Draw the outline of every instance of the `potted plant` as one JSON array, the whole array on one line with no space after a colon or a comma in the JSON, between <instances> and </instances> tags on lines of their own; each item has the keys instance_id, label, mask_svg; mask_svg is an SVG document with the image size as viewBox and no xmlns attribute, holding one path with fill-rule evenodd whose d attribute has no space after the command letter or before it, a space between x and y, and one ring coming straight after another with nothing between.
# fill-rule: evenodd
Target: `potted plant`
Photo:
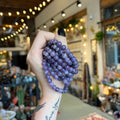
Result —
<instances>
[{"instance_id":1,"label":"potted plant","mask_svg":"<svg viewBox=\"0 0 120 120\"><path fill-rule=\"evenodd\" d=\"M114 34L116 35L113 35L113 39L114 41L118 41L120 37L118 34Z\"/></svg>"},{"instance_id":2,"label":"potted plant","mask_svg":"<svg viewBox=\"0 0 120 120\"><path fill-rule=\"evenodd\" d=\"M98 41L102 41L104 36L104 33L101 31L97 32L95 35L95 39Z\"/></svg>"}]
</instances>

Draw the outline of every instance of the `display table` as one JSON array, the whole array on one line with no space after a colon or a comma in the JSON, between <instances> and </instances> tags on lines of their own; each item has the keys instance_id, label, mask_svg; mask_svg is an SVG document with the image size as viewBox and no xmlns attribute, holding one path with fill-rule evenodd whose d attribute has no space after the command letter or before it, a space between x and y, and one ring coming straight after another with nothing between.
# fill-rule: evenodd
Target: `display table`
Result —
<instances>
[{"instance_id":1,"label":"display table","mask_svg":"<svg viewBox=\"0 0 120 120\"><path fill-rule=\"evenodd\" d=\"M64 94L62 97L62 98L59 109L60 114L58 116L57 120L75 120L80 119L80 118L88 115L93 113L97 113L102 116L103 116L109 120L114 120L114 118L113 118L105 113L104 113L100 110L99 109L99 108L94 107L84 103L84 102L70 94Z\"/></svg>"}]
</instances>

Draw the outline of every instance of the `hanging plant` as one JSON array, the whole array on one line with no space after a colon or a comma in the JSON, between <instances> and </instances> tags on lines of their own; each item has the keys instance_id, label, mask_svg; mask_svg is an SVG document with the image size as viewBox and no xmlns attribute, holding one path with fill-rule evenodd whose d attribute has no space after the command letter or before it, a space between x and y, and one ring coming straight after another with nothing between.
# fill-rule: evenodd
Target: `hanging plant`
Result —
<instances>
[{"instance_id":1,"label":"hanging plant","mask_svg":"<svg viewBox=\"0 0 120 120\"><path fill-rule=\"evenodd\" d=\"M95 35L95 39L98 41L102 41L104 36L104 33L101 31L97 32Z\"/></svg>"},{"instance_id":2,"label":"hanging plant","mask_svg":"<svg viewBox=\"0 0 120 120\"><path fill-rule=\"evenodd\" d=\"M114 34L116 35L113 35L113 39L114 41L118 41L120 37L118 34Z\"/></svg>"}]
</instances>

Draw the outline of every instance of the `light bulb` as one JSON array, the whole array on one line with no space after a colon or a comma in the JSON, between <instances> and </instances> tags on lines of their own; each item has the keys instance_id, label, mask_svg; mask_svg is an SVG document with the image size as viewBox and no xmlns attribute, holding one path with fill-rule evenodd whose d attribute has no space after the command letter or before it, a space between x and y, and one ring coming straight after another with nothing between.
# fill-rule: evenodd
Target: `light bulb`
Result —
<instances>
[{"instance_id":1,"label":"light bulb","mask_svg":"<svg viewBox=\"0 0 120 120\"><path fill-rule=\"evenodd\" d=\"M43 27L46 28L47 28L47 27L45 23Z\"/></svg>"},{"instance_id":2,"label":"light bulb","mask_svg":"<svg viewBox=\"0 0 120 120\"><path fill-rule=\"evenodd\" d=\"M88 53L84 52L83 54L86 55Z\"/></svg>"},{"instance_id":3,"label":"light bulb","mask_svg":"<svg viewBox=\"0 0 120 120\"><path fill-rule=\"evenodd\" d=\"M1 41L4 41L4 38L1 38Z\"/></svg>"},{"instance_id":4,"label":"light bulb","mask_svg":"<svg viewBox=\"0 0 120 120\"><path fill-rule=\"evenodd\" d=\"M52 17L51 22L54 23L55 23L55 21Z\"/></svg>"},{"instance_id":5,"label":"light bulb","mask_svg":"<svg viewBox=\"0 0 120 120\"><path fill-rule=\"evenodd\" d=\"M81 2L78 0L77 1L77 6L80 7L82 6Z\"/></svg>"},{"instance_id":6,"label":"light bulb","mask_svg":"<svg viewBox=\"0 0 120 120\"><path fill-rule=\"evenodd\" d=\"M75 29L72 27L71 30L72 31Z\"/></svg>"},{"instance_id":7,"label":"light bulb","mask_svg":"<svg viewBox=\"0 0 120 120\"><path fill-rule=\"evenodd\" d=\"M20 26L20 30L23 30L22 26L21 28Z\"/></svg>"},{"instance_id":8,"label":"light bulb","mask_svg":"<svg viewBox=\"0 0 120 120\"><path fill-rule=\"evenodd\" d=\"M35 11L33 11L32 14L35 15Z\"/></svg>"},{"instance_id":9,"label":"light bulb","mask_svg":"<svg viewBox=\"0 0 120 120\"><path fill-rule=\"evenodd\" d=\"M42 10L40 9L42 8L38 7L38 11Z\"/></svg>"},{"instance_id":10,"label":"light bulb","mask_svg":"<svg viewBox=\"0 0 120 120\"><path fill-rule=\"evenodd\" d=\"M93 90L93 86L90 86L90 89Z\"/></svg>"},{"instance_id":11,"label":"light bulb","mask_svg":"<svg viewBox=\"0 0 120 120\"><path fill-rule=\"evenodd\" d=\"M28 26L26 26L26 29L28 29Z\"/></svg>"},{"instance_id":12,"label":"light bulb","mask_svg":"<svg viewBox=\"0 0 120 120\"><path fill-rule=\"evenodd\" d=\"M81 17L80 22L83 22L83 19Z\"/></svg>"},{"instance_id":13,"label":"light bulb","mask_svg":"<svg viewBox=\"0 0 120 120\"><path fill-rule=\"evenodd\" d=\"M19 30L18 28L18 32L21 32L20 28Z\"/></svg>"},{"instance_id":14,"label":"light bulb","mask_svg":"<svg viewBox=\"0 0 120 120\"><path fill-rule=\"evenodd\" d=\"M80 26L80 29L83 29L83 26Z\"/></svg>"},{"instance_id":15,"label":"light bulb","mask_svg":"<svg viewBox=\"0 0 120 120\"><path fill-rule=\"evenodd\" d=\"M86 38L86 34L85 35L84 33L83 38Z\"/></svg>"},{"instance_id":16,"label":"light bulb","mask_svg":"<svg viewBox=\"0 0 120 120\"><path fill-rule=\"evenodd\" d=\"M16 34L18 34L18 31L16 31Z\"/></svg>"},{"instance_id":17,"label":"light bulb","mask_svg":"<svg viewBox=\"0 0 120 120\"><path fill-rule=\"evenodd\" d=\"M37 7L35 5L34 10L37 10Z\"/></svg>"},{"instance_id":18,"label":"light bulb","mask_svg":"<svg viewBox=\"0 0 120 120\"><path fill-rule=\"evenodd\" d=\"M12 28L12 25L9 25L10 28Z\"/></svg>"},{"instance_id":19,"label":"light bulb","mask_svg":"<svg viewBox=\"0 0 120 120\"><path fill-rule=\"evenodd\" d=\"M75 27L78 28L78 24L76 24Z\"/></svg>"},{"instance_id":20,"label":"light bulb","mask_svg":"<svg viewBox=\"0 0 120 120\"><path fill-rule=\"evenodd\" d=\"M8 12L8 15L11 16L13 14L10 12Z\"/></svg>"},{"instance_id":21,"label":"light bulb","mask_svg":"<svg viewBox=\"0 0 120 120\"><path fill-rule=\"evenodd\" d=\"M23 10L23 14L26 14L26 12L27 11Z\"/></svg>"},{"instance_id":22,"label":"light bulb","mask_svg":"<svg viewBox=\"0 0 120 120\"><path fill-rule=\"evenodd\" d=\"M20 12L18 11L15 13L18 15L20 15Z\"/></svg>"},{"instance_id":23,"label":"light bulb","mask_svg":"<svg viewBox=\"0 0 120 120\"><path fill-rule=\"evenodd\" d=\"M10 36L8 36L8 39L10 39Z\"/></svg>"},{"instance_id":24,"label":"light bulb","mask_svg":"<svg viewBox=\"0 0 120 120\"><path fill-rule=\"evenodd\" d=\"M3 12L0 12L0 16L3 16Z\"/></svg>"},{"instance_id":25,"label":"light bulb","mask_svg":"<svg viewBox=\"0 0 120 120\"><path fill-rule=\"evenodd\" d=\"M112 87L108 87L109 91L111 88Z\"/></svg>"},{"instance_id":26,"label":"light bulb","mask_svg":"<svg viewBox=\"0 0 120 120\"><path fill-rule=\"evenodd\" d=\"M44 0L43 2L43 6L46 6L46 2Z\"/></svg>"},{"instance_id":27,"label":"light bulb","mask_svg":"<svg viewBox=\"0 0 120 120\"><path fill-rule=\"evenodd\" d=\"M119 11L117 10L119 9L114 9L115 12Z\"/></svg>"},{"instance_id":28,"label":"light bulb","mask_svg":"<svg viewBox=\"0 0 120 120\"><path fill-rule=\"evenodd\" d=\"M18 25L18 22L15 22L15 25Z\"/></svg>"},{"instance_id":29,"label":"light bulb","mask_svg":"<svg viewBox=\"0 0 120 120\"><path fill-rule=\"evenodd\" d=\"M50 2L50 0L47 0L47 2Z\"/></svg>"},{"instance_id":30,"label":"light bulb","mask_svg":"<svg viewBox=\"0 0 120 120\"><path fill-rule=\"evenodd\" d=\"M12 37L13 37L12 33L11 36Z\"/></svg>"},{"instance_id":31,"label":"light bulb","mask_svg":"<svg viewBox=\"0 0 120 120\"><path fill-rule=\"evenodd\" d=\"M31 16L27 15L27 19L30 19L30 17Z\"/></svg>"},{"instance_id":32,"label":"light bulb","mask_svg":"<svg viewBox=\"0 0 120 120\"><path fill-rule=\"evenodd\" d=\"M21 22L24 22L24 19L21 19Z\"/></svg>"},{"instance_id":33,"label":"light bulb","mask_svg":"<svg viewBox=\"0 0 120 120\"><path fill-rule=\"evenodd\" d=\"M26 26L25 22L23 25L24 26Z\"/></svg>"},{"instance_id":34,"label":"light bulb","mask_svg":"<svg viewBox=\"0 0 120 120\"><path fill-rule=\"evenodd\" d=\"M13 33L14 36L17 34Z\"/></svg>"},{"instance_id":35,"label":"light bulb","mask_svg":"<svg viewBox=\"0 0 120 120\"><path fill-rule=\"evenodd\" d=\"M72 24L69 24L69 27L72 27Z\"/></svg>"},{"instance_id":36,"label":"light bulb","mask_svg":"<svg viewBox=\"0 0 120 120\"><path fill-rule=\"evenodd\" d=\"M42 4L39 4L40 8L42 8Z\"/></svg>"},{"instance_id":37,"label":"light bulb","mask_svg":"<svg viewBox=\"0 0 120 120\"><path fill-rule=\"evenodd\" d=\"M66 15L64 11L61 12L62 17L66 17L64 16Z\"/></svg>"},{"instance_id":38,"label":"light bulb","mask_svg":"<svg viewBox=\"0 0 120 120\"><path fill-rule=\"evenodd\" d=\"M7 40L7 37L3 38L6 40Z\"/></svg>"},{"instance_id":39,"label":"light bulb","mask_svg":"<svg viewBox=\"0 0 120 120\"><path fill-rule=\"evenodd\" d=\"M86 47L86 43L84 43L83 46Z\"/></svg>"},{"instance_id":40,"label":"light bulb","mask_svg":"<svg viewBox=\"0 0 120 120\"><path fill-rule=\"evenodd\" d=\"M3 27L4 32L6 29L6 27Z\"/></svg>"},{"instance_id":41,"label":"light bulb","mask_svg":"<svg viewBox=\"0 0 120 120\"><path fill-rule=\"evenodd\" d=\"M32 9L30 7L29 12L32 12Z\"/></svg>"}]
</instances>

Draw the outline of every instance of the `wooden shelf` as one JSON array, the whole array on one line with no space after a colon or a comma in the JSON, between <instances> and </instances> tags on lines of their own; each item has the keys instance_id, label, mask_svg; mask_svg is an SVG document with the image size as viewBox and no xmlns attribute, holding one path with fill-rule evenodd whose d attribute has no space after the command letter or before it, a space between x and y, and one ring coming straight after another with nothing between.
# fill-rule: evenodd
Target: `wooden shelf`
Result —
<instances>
[{"instance_id":1,"label":"wooden shelf","mask_svg":"<svg viewBox=\"0 0 120 120\"><path fill-rule=\"evenodd\" d=\"M19 47L0 47L0 51L6 51L4 50L9 51L26 51L27 49Z\"/></svg>"},{"instance_id":2,"label":"wooden shelf","mask_svg":"<svg viewBox=\"0 0 120 120\"><path fill-rule=\"evenodd\" d=\"M67 42L69 44L79 42L83 41L81 40L76 40Z\"/></svg>"},{"instance_id":3,"label":"wooden shelf","mask_svg":"<svg viewBox=\"0 0 120 120\"><path fill-rule=\"evenodd\" d=\"M69 50L74 53L76 52L80 52L81 54L81 50L79 49L71 49L73 50Z\"/></svg>"}]
</instances>

